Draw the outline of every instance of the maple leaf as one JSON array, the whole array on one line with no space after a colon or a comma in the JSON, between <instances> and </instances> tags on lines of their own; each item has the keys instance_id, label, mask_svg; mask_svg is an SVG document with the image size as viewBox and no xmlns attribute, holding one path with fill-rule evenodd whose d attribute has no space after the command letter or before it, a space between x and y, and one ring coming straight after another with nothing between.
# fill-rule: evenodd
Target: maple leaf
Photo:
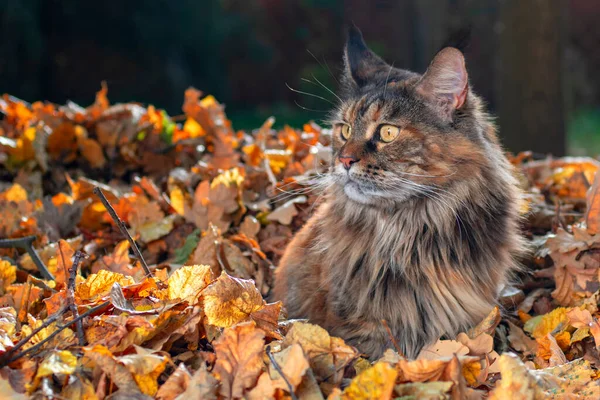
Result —
<instances>
[{"instance_id":1,"label":"maple leaf","mask_svg":"<svg viewBox=\"0 0 600 400\"><path fill-rule=\"evenodd\" d=\"M217 358L214 369L214 374L221 383L218 393L227 398L238 398L242 397L245 390L255 385L263 365L262 357L264 342L264 333L256 328L254 322L245 322L230 328L226 328L221 336L213 342Z\"/></svg>"}]
</instances>

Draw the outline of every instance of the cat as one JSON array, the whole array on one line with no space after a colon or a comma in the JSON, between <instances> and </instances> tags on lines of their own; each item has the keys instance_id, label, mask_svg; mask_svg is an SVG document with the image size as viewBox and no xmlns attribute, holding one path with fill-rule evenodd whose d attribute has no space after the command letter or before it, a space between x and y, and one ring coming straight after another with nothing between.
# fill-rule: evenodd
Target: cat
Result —
<instances>
[{"instance_id":1,"label":"cat","mask_svg":"<svg viewBox=\"0 0 600 400\"><path fill-rule=\"evenodd\" d=\"M423 348L443 336L450 337L475 325L488 315L495 305L500 288L509 281L519 267L518 258L525 248L519 229L519 204L521 196L515 175L499 143L494 125L481 100L470 90L463 52L451 47L442 48L423 75L390 66L368 48L357 27L350 27L345 49L340 104L332 115L333 160L325 180L328 185L314 214L288 245L276 273L274 295L285 304L289 318L305 318L326 328L332 335L341 337L372 358L377 358L393 344L391 334L405 357L415 358Z\"/></svg>"}]
</instances>

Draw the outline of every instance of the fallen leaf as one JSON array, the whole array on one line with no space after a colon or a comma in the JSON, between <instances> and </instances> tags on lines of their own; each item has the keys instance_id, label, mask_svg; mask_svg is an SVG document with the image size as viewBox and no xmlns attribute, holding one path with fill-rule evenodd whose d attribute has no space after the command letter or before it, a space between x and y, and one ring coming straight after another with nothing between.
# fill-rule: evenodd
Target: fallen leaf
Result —
<instances>
[{"instance_id":1,"label":"fallen leaf","mask_svg":"<svg viewBox=\"0 0 600 400\"><path fill-rule=\"evenodd\" d=\"M260 293L256 288L253 281L234 278L223 272L219 278L206 287L202 293L204 308L209 324L220 327L229 327L248 318L253 313L260 310L264 307L264 301Z\"/></svg>"},{"instance_id":2,"label":"fallen leaf","mask_svg":"<svg viewBox=\"0 0 600 400\"><path fill-rule=\"evenodd\" d=\"M171 300L179 299L183 301L187 301L190 304L195 304L199 297L202 290L205 289L212 279L212 275L210 267L206 265L195 265L191 266L185 266L175 271L168 279L168 298Z\"/></svg>"},{"instance_id":3,"label":"fallen leaf","mask_svg":"<svg viewBox=\"0 0 600 400\"><path fill-rule=\"evenodd\" d=\"M262 359L262 355L264 343L264 333L260 330L256 329L255 324L246 322L224 330L222 335L213 342L217 358L214 369L215 376L221 383L218 393L227 398L239 398L243 396L245 390L249 389L255 385L261 370L263 364Z\"/></svg>"},{"instance_id":4,"label":"fallen leaf","mask_svg":"<svg viewBox=\"0 0 600 400\"><path fill-rule=\"evenodd\" d=\"M345 400L376 399L391 399L397 373L395 369L387 363L379 362L369 369L356 376L342 394L341 398Z\"/></svg>"}]
</instances>

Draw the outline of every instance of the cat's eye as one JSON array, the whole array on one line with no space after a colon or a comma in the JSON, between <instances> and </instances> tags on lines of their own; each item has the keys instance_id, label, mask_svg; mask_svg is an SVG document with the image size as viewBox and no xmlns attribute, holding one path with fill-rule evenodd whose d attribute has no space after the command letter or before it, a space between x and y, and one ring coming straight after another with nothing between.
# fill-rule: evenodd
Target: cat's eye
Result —
<instances>
[{"instance_id":1,"label":"cat's eye","mask_svg":"<svg viewBox=\"0 0 600 400\"><path fill-rule=\"evenodd\" d=\"M341 127L341 134L344 140L348 140L350 138L351 134L351 126L346 124L343 124Z\"/></svg>"},{"instance_id":2,"label":"cat's eye","mask_svg":"<svg viewBox=\"0 0 600 400\"><path fill-rule=\"evenodd\" d=\"M390 125L383 125L380 129L379 136L382 141L387 143L392 141L397 138L400 132L400 128L396 126Z\"/></svg>"}]
</instances>

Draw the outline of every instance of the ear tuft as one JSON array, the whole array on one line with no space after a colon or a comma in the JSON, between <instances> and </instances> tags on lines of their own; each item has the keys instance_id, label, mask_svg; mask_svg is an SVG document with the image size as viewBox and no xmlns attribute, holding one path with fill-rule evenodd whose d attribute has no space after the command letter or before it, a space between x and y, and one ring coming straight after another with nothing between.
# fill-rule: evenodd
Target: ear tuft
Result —
<instances>
[{"instance_id":1,"label":"ear tuft","mask_svg":"<svg viewBox=\"0 0 600 400\"><path fill-rule=\"evenodd\" d=\"M441 107L443 112L450 118L453 111L462 107L465 103L468 91L468 75L466 69L464 55L458 50L451 47L446 47L439 52L434 58L429 67L417 85L417 90L426 97L432 99L437 105Z\"/></svg>"},{"instance_id":2,"label":"ear tuft","mask_svg":"<svg viewBox=\"0 0 600 400\"><path fill-rule=\"evenodd\" d=\"M345 77L359 87L364 86L372 75L381 68L388 66L381 58L376 55L369 49L364 41L361 31L353 23L348 26L348 31L344 57L345 65Z\"/></svg>"}]
</instances>

